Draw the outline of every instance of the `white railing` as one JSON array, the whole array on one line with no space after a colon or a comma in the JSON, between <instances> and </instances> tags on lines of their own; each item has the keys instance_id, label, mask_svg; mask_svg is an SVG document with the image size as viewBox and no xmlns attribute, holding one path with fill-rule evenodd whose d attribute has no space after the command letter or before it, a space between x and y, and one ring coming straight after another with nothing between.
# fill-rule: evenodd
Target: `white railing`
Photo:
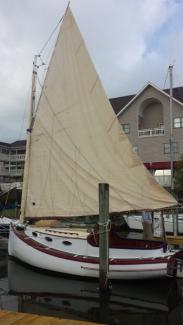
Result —
<instances>
[{"instance_id":1,"label":"white railing","mask_svg":"<svg viewBox=\"0 0 183 325\"><path fill-rule=\"evenodd\" d=\"M25 160L25 154L17 154L15 155L10 155L10 160L13 161L20 161Z\"/></svg>"},{"instance_id":2,"label":"white railing","mask_svg":"<svg viewBox=\"0 0 183 325\"><path fill-rule=\"evenodd\" d=\"M14 170L10 170L10 171L7 169L0 168L0 176L10 176L8 177L22 176L23 174L23 168L21 169Z\"/></svg>"},{"instance_id":3,"label":"white railing","mask_svg":"<svg viewBox=\"0 0 183 325\"><path fill-rule=\"evenodd\" d=\"M160 127L162 128L158 128L146 129L138 130L138 136L141 137L149 137L156 136L160 136L164 135L164 127Z\"/></svg>"},{"instance_id":4,"label":"white railing","mask_svg":"<svg viewBox=\"0 0 183 325\"><path fill-rule=\"evenodd\" d=\"M9 161L9 155L8 154L0 153L0 161Z\"/></svg>"},{"instance_id":5,"label":"white railing","mask_svg":"<svg viewBox=\"0 0 183 325\"><path fill-rule=\"evenodd\" d=\"M12 177L15 176L22 176L23 174L23 169L19 169L21 170L10 170L10 174Z\"/></svg>"},{"instance_id":6,"label":"white railing","mask_svg":"<svg viewBox=\"0 0 183 325\"><path fill-rule=\"evenodd\" d=\"M4 168L1 167L0 170L0 176L10 176L10 174L8 170Z\"/></svg>"}]
</instances>

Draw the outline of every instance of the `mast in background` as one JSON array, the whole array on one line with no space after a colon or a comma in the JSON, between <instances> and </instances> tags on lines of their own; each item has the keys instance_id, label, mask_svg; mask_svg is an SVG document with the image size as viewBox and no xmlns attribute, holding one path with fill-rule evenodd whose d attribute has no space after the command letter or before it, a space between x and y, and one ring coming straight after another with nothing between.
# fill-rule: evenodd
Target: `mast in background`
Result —
<instances>
[{"instance_id":1,"label":"mast in background","mask_svg":"<svg viewBox=\"0 0 183 325\"><path fill-rule=\"evenodd\" d=\"M169 68L169 74L170 92L170 160L171 178L171 192L173 195L174 187L174 157L173 138L173 109L172 111L173 105L173 65L170 65ZM176 236L178 235L178 215L175 215L172 209L173 227L173 235Z\"/></svg>"},{"instance_id":2,"label":"mast in background","mask_svg":"<svg viewBox=\"0 0 183 325\"><path fill-rule=\"evenodd\" d=\"M22 196L21 203L20 222L22 223L24 222L25 214L25 210L27 195L28 180L29 172L29 156L30 152L31 134L32 129L33 117L35 112L36 92L37 69L38 68L37 63L37 58L40 56L35 54L33 63L32 80L31 97L30 104L30 108L28 125L27 132L26 152L25 161L24 171L23 182Z\"/></svg>"}]
</instances>

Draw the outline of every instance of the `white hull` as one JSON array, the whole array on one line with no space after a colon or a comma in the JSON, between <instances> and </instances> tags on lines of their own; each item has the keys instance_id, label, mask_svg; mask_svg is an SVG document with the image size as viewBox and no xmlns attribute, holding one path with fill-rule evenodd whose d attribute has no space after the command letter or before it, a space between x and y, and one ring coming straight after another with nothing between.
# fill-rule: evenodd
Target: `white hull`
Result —
<instances>
[{"instance_id":1,"label":"white hull","mask_svg":"<svg viewBox=\"0 0 183 325\"><path fill-rule=\"evenodd\" d=\"M50 231L46 230L42 231L38 229L27 227L25 231L21 229L17 231L15 227L11 227L9 239L9 255L14 257L30 265L47 270L79 276L98 278L99 276L99 248L91 245L87 240L87 233L82 235L79 233L68 230L68 232L62 231L58 236L55 229L54 235L50 235ZM109 248L109 279L137 279L152 278L166 276L167 272L167 263L169 259L175 252L169 251L163 252L163 248L149 249L137 249ZM33 234L37 233L36 238Z\"/></svg>"}]
</instances>

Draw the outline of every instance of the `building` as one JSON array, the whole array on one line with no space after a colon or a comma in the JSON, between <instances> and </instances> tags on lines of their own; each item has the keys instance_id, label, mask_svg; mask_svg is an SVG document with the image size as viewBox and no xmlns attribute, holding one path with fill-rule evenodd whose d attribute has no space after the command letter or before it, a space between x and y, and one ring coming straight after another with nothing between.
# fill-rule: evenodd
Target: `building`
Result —
<instances>
[{"instance_id":1,"label":"building","mask_svg":"<svg viewBox=\"0 0 183 325\"><path fill-rule=\"evenodd\" d=\"M127 134L134 149L141 158L145 165L153 174L159 183L169 189L171 184L170 141L171 136L170 129L170 98L168 89L162 90L150 83L148 83L140 92L135 95L133 95L116 98L110 100L114 110L118 117L121 125L125 133ZM172 119L173 131L172 141L173 153L173 163L175 169L176 162L180 160L183 153L183 87L178 87L173 89Z\"/></svg>"},{"instance_id":2,"label":"building","mask_svg":"<svg viewBox=\"0 0 183 325\"><path fill-rule=\"evenodd\" d=\"M10 143L0 142L0 184L1 190L5 191L9 189L12 185L13 184L18 183L18 184L22 182L23 171L24 167L25 156L26 142L25 140L19 140L21 141L16 141L12 143Z\"/></svg>"}]
</instances>

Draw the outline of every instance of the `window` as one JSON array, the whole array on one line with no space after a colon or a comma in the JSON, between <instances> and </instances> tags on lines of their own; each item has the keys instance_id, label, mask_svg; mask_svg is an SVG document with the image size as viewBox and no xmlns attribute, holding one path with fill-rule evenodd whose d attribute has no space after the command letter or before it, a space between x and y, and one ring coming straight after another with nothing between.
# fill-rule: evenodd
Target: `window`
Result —
<instances>
[{"instance_id":1,"label":"window","mask_svg":"<svg viewBox=\"0 0 183 325\"><path fill-rule=\"evenodd\" d=\"M122 124L122 128L125 134L129 134L130 132L130 128L129 124L125 123L127 124Z\"/></svg>"},{"instance_id":2,"label":"window","mask_svg":"<svg viewBox=\"0 0 183 325\"><path fill-rule=\"evenodd\" d=\"M2 148L1 152L4 154L9 154L9 150L8 149Z\"/></svg>"},{"instance_id":3,"label":"window","mask_svg":"<svg viewBox=\"0 0 183 325\"><path fill-rule=\"evenodd\" d=\"M183 117L177 117L179 118L174 118L174 128L182 128L183 126Z\"/></svg>"},{"instance_id":4,"label":"window","mask_svg":"<svg viewBox=\"0 0 183 325\"><path fill-rule=\"evenodd\" d=\"M170 186L171 184L171 170L156 170L154 174L154 176L156 180L160 185L165 186Z\"/></svg>"},{"instance_id":5,"label":"window","mask_svg":"<svg viewBox=\"0 0 183 325\"><path fill-rule=\"evenodd\" d=\"M21 154L25 154L25 150L19 150L16 152L20 155Z\"/></svg>"},{"instance_id":6,"label":"window","mask_svg":"<svg viewBox=\"0 0 183 325\"><path fill-rule=\"evenodd\" d=\"M164 153L166 154L170 154L170 143L165 143L164 146ZM172 143L173 147L173 153L178 153L179 151L178 142L174 142Z\"/></svg>"},{"instance_id":7,"label":"window","mask_svg":"<svg viewBox=\"0 0 183 325\"><path fill-rule=\"evenodd\" d=\"M165 143L164 146L164 152L165 154L170 153L170 144L168 143L169 144Z\"/></svg>"}]
</instances>

